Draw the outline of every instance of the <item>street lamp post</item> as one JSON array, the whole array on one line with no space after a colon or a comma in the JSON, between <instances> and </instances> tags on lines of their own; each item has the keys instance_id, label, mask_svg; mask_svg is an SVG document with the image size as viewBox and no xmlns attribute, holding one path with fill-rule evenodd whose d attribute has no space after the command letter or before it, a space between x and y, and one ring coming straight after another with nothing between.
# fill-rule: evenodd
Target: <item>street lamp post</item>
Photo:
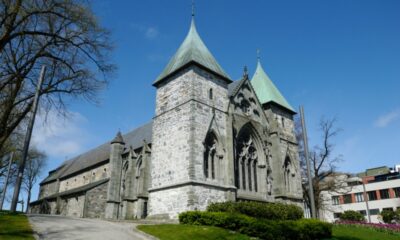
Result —
<instances>
[{"instance_id":1,"label":"street lamp post","mask_svg":"<svg viewBox=\"0 0 400 240\"><path fill-rule=\"evenodd\" d=\"M307 168L307 173L309 189L309 193L311 212L311 216L312 218L316 218L316 211L315 206L314 195L312 179L310 165L308 149L308 143L307 132L305 123L304 112L303 106L300 106L300 112L302 128L304 147L305 156Z\"/></svg>"},{"instance_id":2,"label":"street lamp post","mask_svg":"<svg viewBox=\"0 0 400 240\"><path fill-rule=\"evenodd\" d=\"M19 166L18 171L15 187L11 204L11 212L16 212L17 205L21 186L25 167L26 159L27 161L29 147L33 128L39 100L41 88L43 81L46 68L45 66L42 66L37 87L34 98L32 108L32 113L27 127L27 131L25 137L22 155L22 160Z\"/></svg>"}]
</instances>

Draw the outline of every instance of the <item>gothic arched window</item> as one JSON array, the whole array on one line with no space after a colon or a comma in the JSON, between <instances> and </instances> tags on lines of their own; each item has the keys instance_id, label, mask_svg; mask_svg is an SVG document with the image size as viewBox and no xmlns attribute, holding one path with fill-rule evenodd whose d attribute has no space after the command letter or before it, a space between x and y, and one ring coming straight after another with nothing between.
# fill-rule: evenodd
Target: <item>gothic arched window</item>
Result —
<instances>
[{"instance_id":1,"label":"gothic arched window","mask_svg":"<svg viewBox=\"0 0 400 240\"><path fill-rule=\"evenodd\" d=\"M129 167L129 165L128 161L126 161L123 166L122 172L122 176L121 181L122 179L121 186L121 195L124 196L125 196L125 191L127 187L127 180L128 182L127 175Z\"/></svg>"},{"instance_id":2,"label":"gothic arched window","mask_svg":"<svg viewBox=\"0 0 400 240\"><path fill-rule=\"evenodd\" d=\"M286 156L283 167L284 169L284 174L285 190L288 192L290 192L292 187L291 179L291 175L294 175L294 173L292 169L292 164L291 160L289 156Z\"/></svg>"},{"instance_id":3,"label":"gothic arched window","mask_svg":"<svg viewBox=\"0 0 400 240\"><path fill-rule=\"evenodd\" d=\"M218 162L217 161L217 153L218 141L214 133L213 132L209 132L206 137L204 144L205 148L204 155L203 169L205 178L215 179L216 177L216 170Z\"/></svg>"},{"instance_id":4,"label":"gothic arched window","mask_svg":"<svg viewBox=\"0 0 400 240\"><path fill-rule=\"evenodd\" d=\"M240 106L243 112L247 115L249 115L251 112L251 106L249 102L247 100L243 99L240 104Z\"/></svg>"},{"instance_id":5,"label":"gothic arched window","mask_svg":"<svg viewBox=\"0 0 400 240\"><path fill-rule=\"evenodd\" d=\"M235 183L237 188L240 189L257 192L258 190L258 183L257 178L258 174L257 171L258 155L255 136L253 129L249 127L244 127L240 132L235 145L236 154L235 161Z\"/></svg>"}]
</instances>

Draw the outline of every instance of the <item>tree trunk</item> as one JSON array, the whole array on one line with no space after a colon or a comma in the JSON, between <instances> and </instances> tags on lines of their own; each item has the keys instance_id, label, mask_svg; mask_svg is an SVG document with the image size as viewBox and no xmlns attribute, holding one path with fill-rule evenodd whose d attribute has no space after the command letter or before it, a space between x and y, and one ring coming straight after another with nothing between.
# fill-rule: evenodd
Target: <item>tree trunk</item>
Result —
<instances>
[{"instance_id":1,"label":"tree trunk","mask_svg":"<svg viewBox=\"0 0 400 240\"><path fill-rule=\"evenodd\" d=\"M31 196L31 190L33 189L30 188L27 193L27 200L26 211L24 212L28 213L29 209L30 200Z\"/></svg>"}]
</instances>

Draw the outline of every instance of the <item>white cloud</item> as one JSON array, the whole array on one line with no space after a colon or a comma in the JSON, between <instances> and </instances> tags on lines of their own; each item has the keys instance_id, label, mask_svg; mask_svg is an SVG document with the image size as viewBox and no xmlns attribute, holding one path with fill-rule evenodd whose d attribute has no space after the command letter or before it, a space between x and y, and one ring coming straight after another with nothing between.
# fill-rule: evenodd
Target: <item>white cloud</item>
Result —
<instances>
[{"instance_id":1,"label":"white cloud","mask_svg":"<svg viewBox=\"0 0 400 240\"><path fill-rule=\"evenodd\" d=\"M393 122L399 119L400 117L400 109L397 109L381 116L376 120L375 125L377 127L378 127L382 128L387 126Z\"/></svg>"},{"instance_id":2,"label":"white cloud","mask_svg":"<svg viewBox=\"0 0 400 240\"><path fill-rule=\"evenodd\" d=\"M148 29L147 27L145 34L146 38L151 39L153 39L157 37L159 33L157 29L153 27L149 27Z\"/></svg>"},{"instance_id":3,"label":"white cloud","mask_svg":"<svg viewBox=\"0 0 400 240\"><path fill-rule=\"evenodd\" d=\"M47 115L39 113L36 119L35 126L32 138L32 143L40 149L46 152L50 157L65 158L73 157L83 151L89 135L87 131L84 129L84 125L88 122L84 116L77 112L70 112L66 118L51 110Z\"/></svg>"},{"instance_id":4,"label":"white cloud","mask_svg":"<svg viewBox=\"0 0 400 240\"><path fill-rule=\"evenodd\" d=\"M159 34L159 30L156 27L152 26L142 25L144 24L131 23L130 26L133 30L137 31L143 34L145 38L150 39L150 40L153 39L157 38Z\"/></svg>"}]
</instances>

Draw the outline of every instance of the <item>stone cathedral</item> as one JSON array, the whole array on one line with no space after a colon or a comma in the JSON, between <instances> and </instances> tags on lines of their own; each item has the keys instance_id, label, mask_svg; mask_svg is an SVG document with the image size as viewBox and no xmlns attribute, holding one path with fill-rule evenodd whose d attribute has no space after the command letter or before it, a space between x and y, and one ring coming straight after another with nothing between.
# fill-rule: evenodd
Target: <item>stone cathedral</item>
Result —
<instances>
[{"instance_id":1,"label":"stone cathedral","mask_svg":"<svg viewBox=\"0 0 400 240\"><path fill-rule=\"evenodd\" d=\"M264 71L259 60L254 74L250 80L246 68L241 79L234 81L226 74L200 38L193 19L188 34L166 67L152 84L156 89L155 115L152 121L126 134L117 133L114 139L96 148L64 162L61 166L49 172L48 176L41 182L38 200L31 203L31 212L94 218L127 219L143 218L176 219L179 213L188 210L204 210L211 202L232 201L286 202L302 205L301 178L297 143L295 138L293 117L296 113Z\"/></svg>"}]
</instances>

